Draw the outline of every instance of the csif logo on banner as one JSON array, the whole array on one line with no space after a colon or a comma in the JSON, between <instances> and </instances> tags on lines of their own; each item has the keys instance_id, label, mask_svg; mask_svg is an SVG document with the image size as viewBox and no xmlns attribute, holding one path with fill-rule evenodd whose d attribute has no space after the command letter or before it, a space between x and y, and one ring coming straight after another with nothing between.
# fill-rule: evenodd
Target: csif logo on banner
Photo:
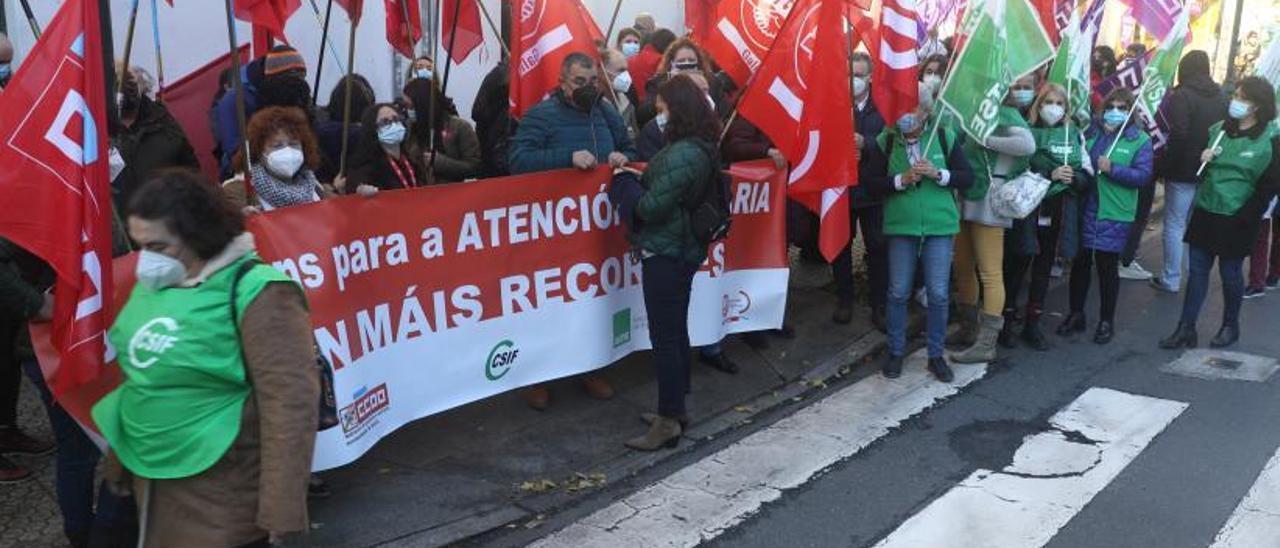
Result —
<instances>
[{"instance_id":1,"label":"csif logo on banner","mask_svg":"<svg viewBox=\"0 0 1280 548\"><path fill-rule=\"evenodd\" d=\"M485 377L491 381L496 381L504 377L515 363L520 351L513 341L509 340L503 340L495 345L491 350L485 364Z\"/></svg>"}]
</instances>

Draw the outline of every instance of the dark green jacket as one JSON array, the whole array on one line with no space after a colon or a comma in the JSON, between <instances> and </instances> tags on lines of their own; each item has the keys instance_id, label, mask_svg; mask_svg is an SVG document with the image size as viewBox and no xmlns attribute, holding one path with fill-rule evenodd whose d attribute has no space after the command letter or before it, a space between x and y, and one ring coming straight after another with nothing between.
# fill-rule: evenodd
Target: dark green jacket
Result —
<instances>
[{"instance_id":1,"label":"dark green jacket","mask_svg":"<svg viewBox=\"0 0 1280 548\"><path fill-rule=\"evenodd\" d=\"M700 197L716 166L701 146L691 138L666 145L649 163L640 182L646 191L635 206L636 228L629 236L632 243L643 250L658 255L681 259L694 264L701 264L706 258L706 247L697 242L690 228L688 209L690 202Z\"/></svg>"}]
</instances>

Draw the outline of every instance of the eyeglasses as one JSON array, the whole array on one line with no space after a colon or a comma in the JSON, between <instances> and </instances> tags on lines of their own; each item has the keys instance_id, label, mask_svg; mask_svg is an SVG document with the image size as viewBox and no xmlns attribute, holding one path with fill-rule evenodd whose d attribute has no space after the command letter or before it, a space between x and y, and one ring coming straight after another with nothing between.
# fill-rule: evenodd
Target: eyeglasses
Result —
<instances>
[{"instance_id":1,"label":"eyeglasses","mask_svg":"<svg viewBox=\"0 0 1280 548\"><path fill-rule=\"evenodd\" d=\"M390 118L380 119L376 122L376 126L380 129L391 125L397 123L403 123L403 118L399 116L395 116Z\"/></svg>"}]
</instances>

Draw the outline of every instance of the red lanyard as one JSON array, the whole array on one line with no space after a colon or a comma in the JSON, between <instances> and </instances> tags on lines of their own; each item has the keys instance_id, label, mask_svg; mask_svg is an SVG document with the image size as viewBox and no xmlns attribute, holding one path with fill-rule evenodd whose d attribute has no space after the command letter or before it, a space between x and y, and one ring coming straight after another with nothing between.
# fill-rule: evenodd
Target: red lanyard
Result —
<instances>
[{"instance_id":1,"label":"red lanyard","mask_svg":"<svg viewBox=\"0 0 1280 548\"><path fill-rule=\"evenodd\" d=\"M395 172L404 188L414 188L417 186L416 175L413 171L412 166L408 164L408 160L404 158L400 158L388 157L388 161ZM408 180L405 175L400 166L399 161L406 162L404 167L408 174Z\"/></svg>"}]
</instances>

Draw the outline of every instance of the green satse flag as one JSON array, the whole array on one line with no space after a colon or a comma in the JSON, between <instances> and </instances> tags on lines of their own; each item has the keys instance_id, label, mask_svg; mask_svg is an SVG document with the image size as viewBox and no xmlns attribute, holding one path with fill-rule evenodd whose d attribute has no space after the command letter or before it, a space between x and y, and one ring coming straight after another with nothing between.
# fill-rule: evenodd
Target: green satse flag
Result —
<instances>
[{"instance_id":1,"label":"green satse flag","mask_svg":"<svg viewBox=\"0 0 1280 548\"><path fill-rule=\"evenodd\" d=\"M996 127L1000 107L1012 82L1034 70L1054 55L1053 47L1035 11L1026 0L985 0L980 8L981 12L965 18L967 38L940 96L940 101L957 115L964 130L980 142L984 142Z\"/></svg>"},{"instance_id":2,"label":"green satse flag","mask_svg":"<svg viewBox=\"0 0 1280 548\"><path fill-rule=\"evenodd\" d=\"M1078 123L1086 123L1090 116L1089 96L1090 92L1090 60L1093 29L1081 32L1078 12L1072 11L1070 23L1061 35L1061 41L1047 79L1048 82L1061 85L1068 90L1071 109L1070 115Z\"/></svg>"},{"instance_id":3,"label":"green satse flag","mask_svg":"<svg viewBox=\"0 0 1280 548\"><path fill-rule=\"evenodd\" d=\"M1138 103L1153 120L1168 89L1172 83L1180 61L1188 32L1188 9L1182 9L1170 32L1163 41L1144 71L1144 81L1138 92Z\"/></svg>"}]
</instances>

